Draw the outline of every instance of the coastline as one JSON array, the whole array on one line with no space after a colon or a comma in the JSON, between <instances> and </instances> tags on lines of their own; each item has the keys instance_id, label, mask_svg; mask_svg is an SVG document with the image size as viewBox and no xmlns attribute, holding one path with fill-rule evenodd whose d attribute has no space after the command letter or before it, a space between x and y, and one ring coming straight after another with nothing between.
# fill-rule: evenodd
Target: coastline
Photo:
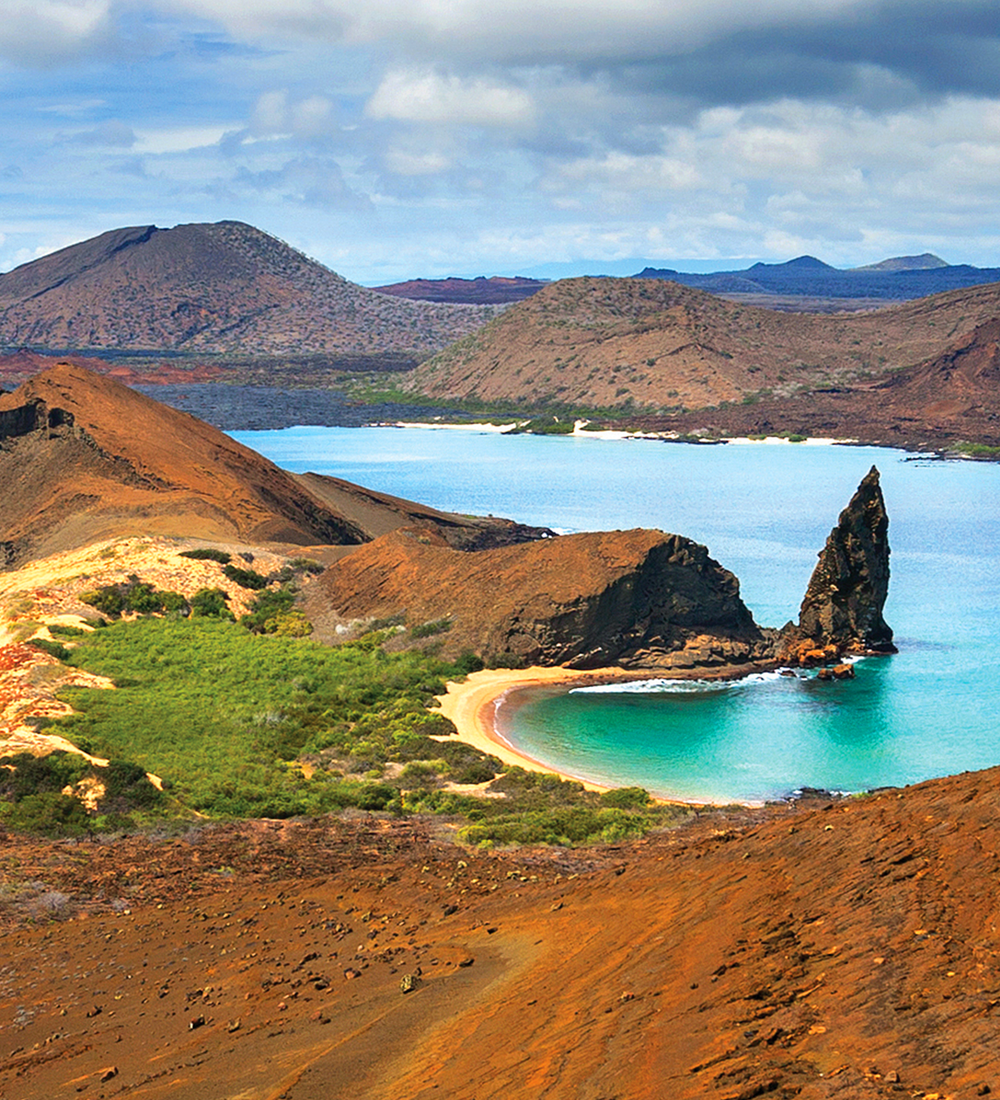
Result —
<instances>
[{"instance_id":1,"label":"coastline","mask_svg":"<svg viewBox=\"0 0 1000 1100\"><path fill-rule=\"evenodd\" d=\"M513 689L539 684L577 683L584 684L649 677L648 671L638 676L617 668L581 671L557 667L537 666L521 670L502 669L484 670L470 674L463 682L448 681L445 695L437 696L439 712L455 724L458 739L509 764L579 782L588 790L605 791L612 788L559 770L520 751L500 736L496 728L496 710L505 695Z\"/></svg>"},{"instance_id":2,"label":"coastline","mask_svg":"<svg viewBox=\"0 0 1000 1100\"><path fill-rule=\"evenodd\" d=\"M557 666L534 666L523 670L489 669L470 674L464 681L447 681L445 694L437 697L437 711L454 723L458 739L509 764L580 783L588 790L600 792L614 789L614 784L602 784L559 769L519 750L502 737L496 726L497 708L510 691L536 685L575 684L580 686L664 678L681 680L698 679L737 679L762 669L762 665L743 665L711 670L625 669L617 666L583 671ZM654 796L656 801L684 805L706 805L711 803L673 797Z\"/></svg>"},{"instance_id":3,"label":"coastline","mask_svg":"<svg viewBox=\"0 0 1000 1100\"><path fill-rule=\"evenodd\" d=\"M651 441L692 443L697 445L699 441L681 437L675 432L669 432L616 429L586 430L584 426L588 421L580 420L575 423L574 430L563 437L612 441L646 440ZM786 437L770 435L765 437L731 436L712 437L703 442L742 445L779 445L812 446L858 445L860 440L846 437L805 437L792 440ZM471 422L457 422L398 421L390 423L369 426L430 430L446 430L473 431L479 433L507 434L515 427L517 422L502 424Z\"/></svg>"}]
</instances>

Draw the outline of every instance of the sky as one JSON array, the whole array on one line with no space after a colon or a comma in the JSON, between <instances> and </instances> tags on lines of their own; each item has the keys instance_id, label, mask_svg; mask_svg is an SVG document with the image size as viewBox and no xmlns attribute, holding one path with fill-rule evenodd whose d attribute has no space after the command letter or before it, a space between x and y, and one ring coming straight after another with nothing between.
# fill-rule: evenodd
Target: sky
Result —
<instances>
[{"instance_id":1,"label":"sky","mask_svg":"<svg viewBox=\"0 0 1000 1100\"><path fill-rule=\"evenodd\" d=\"M631 259L702 270L811 254L842 268L929 250L952 262L1000 267L1000 3L983 0L504 0L0 0L0 269L5 270L108 229L238 219L271 233L357 282L372 285L421 276L590 271L627 274Z\"/></svg>"}]
</instances>

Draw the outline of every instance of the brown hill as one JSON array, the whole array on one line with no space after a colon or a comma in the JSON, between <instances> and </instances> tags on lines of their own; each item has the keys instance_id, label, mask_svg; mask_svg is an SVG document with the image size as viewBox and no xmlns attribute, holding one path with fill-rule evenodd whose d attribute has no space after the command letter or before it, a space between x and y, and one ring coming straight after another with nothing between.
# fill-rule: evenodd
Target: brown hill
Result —
<instances>
[{"instance_id":1,"label":"brown hill","mask_svg":"<svg viewBox=\"0 0 1000 1100\"><path fill-rule=\"evenodd\" d=\"M647 530L583 533L473 553L457 553L432 531L405 527L339 560L313 589L311 614L325 603L343 623L398 617L414 629L437 623L435 638L450 655L470 650L490 658L513 658L522 663L592 668L615 664L682 668L742 663L767 654L767 642L740 598L737 579L709 556L705 547L683 537Z\"/></svg>"},{"instance_id":2,"label":"brown hill","mask_svg":"<svg viewBox=\"0 0 1000 1100\"><path fill-rule=\"evenodd\" d=\"M165 230L150 226L114 230L39 259L0 276L0 345L66 349L164 350L267 355L321 353L364 355L388 353L426 354L479 327L493 312L487 307L421 303L391 297L353 284L270 235L241 222L226 221L213 224L188 224Z\"/></svg>"},{"instance_id":3,"label":"brown hill","mask_svg":"<svg viewBox=\"0 0 1000 1100\"><path fill-rule=\"evenodd\" d=\"M955 291L869 313L829 316L771 311L733 303L666 280L581 278L554 283L423 364L405 380L407 388L434 398L474 398L482 400L648 409L699 408L775 395L849 385L921 363L940 355L957 336L1000 315L1000 283Z\"/></svg>"},{"instance_id":4,"label":"brown hill","mask_svg":"<svg viewBox=\"0 0 1000 1100\"><path fill-rule=\"evenodd\" d=\"M908 411L930 419L944 420L962 418L990 417L995 420L1000 409L1000 318L993 318L964 334L939 355L930 361L895 375L879 388L879 401L888 402L890 408L903 412Z\"/></svg>"},{"instance_id":5,"label":"brown hill","mask_svg":"<svg viewBox=\"0 0 1000 1100\"><path fill-rule=\"evenodd\" d=\"M759 1096L820 1098L982 1097L1000 1090L996 1026L1000 981L995 891L1000 774L994 769L858 798L708 816L635 844L571 851L470 852L433 837L421 821L297 821L206 827L163 840L134 837L83 846L6 836L0 1010L7 1040L0 1063L0 1093L26 1100L78 1095L210 1100L221 1095L292 1100L511 1097L750 1100ZM417 978L411 993L400 992L406 974Z\"/></svg>"},{"instance_id":6,"label":"brown hill","mask_svg":"<svg viewBox=\"0 0 1000 1100\"><path fill-rule=\"evenodd\" d=\"M549 281L519 277L481 276L474 279L467 279L454 277L442 279L417 279L372 288L381 293L417 300L440 302L484 304L509 304L531 296L547 285Z\"/></svg>"},{"instance_id":7,"label":"brown hill","mask_svg":"<svg viewBox=\"0 0 1000 1100\"><path fill-rule=\"evenodd\" d=\"M0 398L0 546L8 566L108 537L137 534L158 534L213 539L234 539L248 543L359 544L402 524L422 522L446 533L453 541L480 540L498 528L501 540L522 529L502 521L470 521L357 487L337 479L293 476L200 420L160 404L116 382L72 364L60 364Z\"/></svg>"}]
</instances>

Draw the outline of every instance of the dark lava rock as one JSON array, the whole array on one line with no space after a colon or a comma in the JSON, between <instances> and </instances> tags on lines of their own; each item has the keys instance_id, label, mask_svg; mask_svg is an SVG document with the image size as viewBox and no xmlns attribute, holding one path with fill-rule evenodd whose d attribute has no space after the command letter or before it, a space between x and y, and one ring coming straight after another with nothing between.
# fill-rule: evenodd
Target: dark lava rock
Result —
<instances>
[{"instance_id":1,"label":"dark lava rock","mask_svg":"<svg viewBox=\"0 0 1000 1100\"><path fill-rule=\"evenodd\" d=\"M874 465L865 477L828 538L811 578L801 606L798 626L787 627L779 644L779 656L793 660L821 649L833 647L837 653L895 653L892 630L884 620L882 613L888 589L889 571L888 517L880 487L878 470Z\"/></svg>"}]
</instances>

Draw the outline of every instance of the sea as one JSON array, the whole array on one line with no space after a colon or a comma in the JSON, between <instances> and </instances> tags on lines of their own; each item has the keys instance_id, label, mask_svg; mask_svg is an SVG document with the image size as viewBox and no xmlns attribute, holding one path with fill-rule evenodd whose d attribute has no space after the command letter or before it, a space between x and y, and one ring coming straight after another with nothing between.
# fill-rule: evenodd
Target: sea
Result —
<instances>
[{"instance_id":1,"label":"sea","mask_svg":"<svg viewBox=\"0 0 1000 1100\"><path fill-rule=\"evenodd\" d=\"M232 432L233 436L291 471L317 471L454 512L502 516L564 532L652 527L693 537L740 579L742 597L760 625L778 626L795 617L818 553L861 479L873 464L878 467L890 521L891 577L885 617L895 633L898 655L858 660L852 681L828 683L809 675L757 675L730 683L652 681L581 690L550 687L511 692L498 707L498 730L518 749L571 775L605 784L642 786L654 794L701 802L759 802L788 796L807 787L854 793L1000 764L1000 465L912 455L891 449L811 443L678 444L655 440L509 435L475 429L293 427L280 430Z\"/></svg>"}]
</instances>

